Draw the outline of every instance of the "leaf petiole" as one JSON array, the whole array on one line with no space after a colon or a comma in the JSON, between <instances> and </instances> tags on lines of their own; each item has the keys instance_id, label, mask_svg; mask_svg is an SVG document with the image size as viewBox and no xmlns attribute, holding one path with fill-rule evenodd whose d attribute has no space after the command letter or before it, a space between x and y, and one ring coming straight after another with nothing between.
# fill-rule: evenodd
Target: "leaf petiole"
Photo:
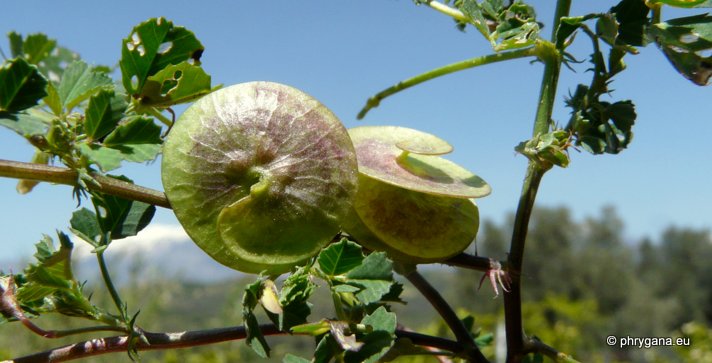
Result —
<instances>
[{"instance_id":1,"label":"leaf petiole","mask_svg":"<svg viewBox=\"0 0 712 363\"><path fill-rule=\"evenodd\" d=\"M539 56L539 50L535 47L529 47L507 52L497 53L476 57L458 62L453 63L426 72L400 82L380 92L368 99L366 104L358 114L356 119L361 119L373 108L377 107L383 99L411 87L430 80L436 78L467 69L488 64L515 59L535 56Z\"/></svg>"}]
</instances>

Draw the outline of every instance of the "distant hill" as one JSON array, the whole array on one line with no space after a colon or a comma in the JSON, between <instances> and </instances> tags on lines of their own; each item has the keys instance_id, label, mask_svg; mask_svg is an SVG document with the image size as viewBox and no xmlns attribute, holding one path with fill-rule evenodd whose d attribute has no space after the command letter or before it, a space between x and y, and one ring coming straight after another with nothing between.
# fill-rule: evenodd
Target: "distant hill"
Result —
<instances>
[{"instance_id":1,"label":"distant hill","mask_svg":"<svg viewBox=\"0 0 712 363\"><path fill-rule=\"evenodd\" d=\"M154 224L141 231L137 236L115 241L110 245L105 255L109 268L116 283L120 284L125 283L132 274L138 274L137 278L152 277L177 278L184 281L201 283L216 282L238 277L242 274L217 263L193 243L180 226ZM73 238L75 245L73 259L75 266L75 272L79 280L93 279L99 275L99 268L95 256L91 251L91 247L77 238Z\"/></svg>"}]
</instances>

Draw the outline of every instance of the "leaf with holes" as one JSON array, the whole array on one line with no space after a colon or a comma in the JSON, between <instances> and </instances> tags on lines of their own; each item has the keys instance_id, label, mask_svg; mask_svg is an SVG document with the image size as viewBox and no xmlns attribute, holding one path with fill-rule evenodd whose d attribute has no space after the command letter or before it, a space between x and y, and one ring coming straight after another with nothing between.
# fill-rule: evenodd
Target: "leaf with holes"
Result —
<instances>
[{"instance_id":1,"label":"leaf with holes","mask_svg":"<svg viewBox=\"0 0 712 363\"><path fill-rule=\"evenodd\" d=\"M201 56L204 48L192 32L180 26L174 26L172 22L162 18L153 18L134 27L131 33L122 43L122 57L119 64L122 72L122 81L126 91L135 98L143 98L143 89L149 77L154 75L170 65L175 65L191 60L195 65L199 65Z\"/></svg>"},{"instance_id":2,"label":"leaf with holes","mask_svg":"<svg viewBox=\"0 0 712 363\"><path fill-rule=\"evenodd\" d=\"M31 65L23 59L18 58L10 61L3 65L0 69L0 116L4 113L14 113L31 107L37 104L47 94L46 90L47 80L43 77L35 66Z\"/></svg>"},{"instance_id":3,"label":"leaf with holes","mask_svg":"<svg viewBox=\"0 0 712 363\"><path fill-rule=\"evenodd\" d=\"M675 19L653 25L649 31L665 55L679 73L694 83L701 86L707 85L712 74L712 16L705 14Z\"/></svg>"},{"instance_id":4,"label":"leaf with holes","mask_svg":"<svg viewBox=\"0 0 712 363\"><path fill-rule=\"evenodd\" d=\"M142 92L141 103L143 105L161 107L168 107L174 105L191 101L211 92L211 78L200 66L192 65L186 62L176 65L170 65L152 76L148 77Z\"/></svg>"}]
</instances>

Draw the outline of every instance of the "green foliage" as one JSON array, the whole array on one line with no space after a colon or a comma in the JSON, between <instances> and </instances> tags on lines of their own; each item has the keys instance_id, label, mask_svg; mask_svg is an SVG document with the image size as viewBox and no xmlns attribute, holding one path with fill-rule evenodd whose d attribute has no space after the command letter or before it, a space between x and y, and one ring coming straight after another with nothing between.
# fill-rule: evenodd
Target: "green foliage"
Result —
<instances>
[{"instance_id":1,"label":"green foliage","mask_svg":"<svg viewBox=\"0 0 712 363\"><path fill-rule=\"evenodd\" d=\"M2 290L2 301L0 305L4 319L25 319L25 312L36 315L54 312L65 315L85 318L93 320L106 320L106 315L88 301L83 292L83 285L74 278L71 263L71 253L73 245L68 236L58 231L60 249L55 248L52 238L46 235L36 244L35 263L29 265L22 275L9 276L2 274L0 278L0 290ZM0 320L1 323L8 320Z\"/></svg>"},{"instance_id":2,"label":"green foliage","mask_svg":"<svg viewBox=\"0 0 712 363\"><path fill-rule=\"evenodd\" d=\"M136 26L129 35L122 43L122 55L120 65L122 72L122 83L127 92L135 99L146 105L157 105L166 106L191 100L210 91L210 78L199 68L200 60L204 47L191 31L179 26L174 26L172 22L162 18L153 18Z\"/></svg>"},{"instance_id":3,"label":"green foliage","mask_svg":"<svg viewBox=\"0 0 712 363\"><path fill-rule=\"evenodd\" d=\"M665 55L679 73L694 83L702 86L707 85L712 74L712 20L712 16L703 14L689 17L675 19L655 24L651 27L650 32L656 43L662 50Z\"/></svg>"},{"instance_id":4,"label":"green foliage","mask_svg":"<svg viewBox=\"0 0 712 363\"><path fill-rule=\"evenodd\" d=\"M532 45L538 39L540 27L536 19L536 14L534 8L519 0L507 4L501 0L486 0L479 2L475 0L456 0L453 5L465 15L468 19L458 21L457 25L459 29L464 30L467 24L473 25L490 43L495 51L500 51L526 47Z\"/></svg>"},{"instance_id":5,"label":"green foliage","mask_svg":"<svg viewBox=\"0 0 712 363\"><path fill-rule=\"evenodd\" d=\"M402 323L396 312L405 288L393 278L394 264L382 250L388 250L395 258L415 257L419 263L441 262L466 248L478 232L479 210L468 198L485 196L491 189L482 179L437 156L453 149L441 139L403 128L373 128L359 140L358 129L349 135L326 108L305 95L275 84L253 83L239 92L214 95L230 101L274 89L277 110L289 110L286 125L302 119L307 127L296 131L252 125L236 130L209 129L201 110L185 113L201 122L181 131L183 121L171 132L184 137L166 145L164 183L181 174L189 177L165 188L182 224L201 227L189 232L213 257L226 265L275 274L292 271L284 281L261 276L244 288L241 310L247 345L259 356L267 359L274 350L264 334L304 335L315 341L312 361L287 353L283 362L378 362L413 354L439 354L461 358L481 348L490 354L497 311L491 311L476 322L470 314L461 322L437 293L418 286L458 337L458 348L442 353L396 337ZM529 222L540 175L554 166L567 167L571 162L567 148L577 145L594 154L617 154L630 145L637 116L632 100L610 100L612 78L627 68L623 58L654 41L679 73L697 85L706 85L711 75L712 17L705 14L661 21L662 5L689 8L712 7L710 0L622 0L608 11L568 17L568 3L558 2L553 40L542 39L534 8L521 1L486 0L419 1L453 18L461 30L471 24L485 37L496 53L435 70L400 83L370 99L367 109L394 93L424 81L459 70L510 59L534 57L546 66L533 137L515 148L531 161L508 253L504 229L486 223L483 248L508 257L505 268L516 294L506 295L506 325L524 323L528 341L509 336L510 354L523 356L525 362L543 362L544 354L563 363L574 359L545 347L511 352L518 345L531 347L543 342L596 361L605 359L597 350L604 333L668 334L678 328L697 345L678 354L689 361L708 360L712 253L709 231L667 230L659 246L644 242L637 257L623 243L622 224L612 210L577 225L565 209L537 211ZM0 323L19 320L37 334L54 337L87 330L44 331L30 320L50 312L104 323L89 330L112 330L127 335L129 358L138 359L138 344L149 340L112 282L103 254L113 240L136 235L150 223L156 206L97 191L104 174L125 162L153 161L162 150L163 130L154 117L170 129L174 122L162 114L172 106L196 100L212 91L211 78L199 64L204 47L192 32L160 17L138 24L121 44L121 82L113 82L108 66L90 66L45 34L8 34L12 57L0 67L0 124L24 137L35 147L34 164L60 162L77 175L75 197L89 195L95 211L83 208L71 215L71 231L94 248L108 294L119 314L111 315L89 301L71 269L72 243L67 235L58 231L59 249L47 235L37 245L36 261L19 274L0 274ZM565 128L555 125L551 116L561 65L573 68L578 61L568 48L580 33L591 40L590 82L579 84L566 101L572 114ZM424 247L416 243L428 230L419 226L443 228L425 239L425 247L441 248L459 237L457 248L439 255L409 256ZM284 252L316 235L320 241L295 258L265 260L272 251ZM406 193L400 204L378 193L368 177ZM311 318L320 285L331 298L329 310ZM239 195L218 210L207 210L205 200L216 200L236 190ZM323 166L338 157L315 158L326 152L343 152L345 163L325 172ZM186 192L194 174L211 176L198 193ZM250 152L226 161L224 146L237 144ZM351 205L358 171L363 173L360 187L361 203ZM536 287L523 292L528 302L519 310L521 279ZM320 145L336 128L344 132L331 145ZM381 246L387 235L399 242L395 252ZM325 125L314 126L307 114L325 115ZM365 143L357 165L351 144ZM312 170L294 169L293 153ZM327 245L343 226L349 236ZM522 266L526 230L529 234L527 262ZM259 305L272 325L260 326ZM636 353L619 348L620 357L636 359ZM29 192L35 182L21 182L18 191ZM276 151L290 151L288 156L269 154L276 139ZM265 170L274 159L289 165ZM373 250L366 254L351 235ZM182 167L191 161L199 165L194 171ZM217 179L224 179L228 187L215 187ZM285 93L300 102L284 103ZM171 160L170 153L177 149L182 157ZM216 165L228 168L227 173L214 172ZM455 218L459 228L451 228L448 218ZM639 323L650 316L660 317L653 322ZM372 142L386 140L382 150ZM397 264L401 273L413 267ZM265 139L249 139L256 134L268 135ZM641 301L653 301L640 310ZM112 177L130 183L127 177ZM403 140L405 134L418 136Z\"/></svg>"},{"instance_id":6,"label":"green foliage","mask_svg":"<svg viewBox=\"0 0 712 363\"><path fill-rule=\"evenodd\" d=\"M45 90L47 82L37 69L22 58L17 58L3 65L0 69L0 115L7 113L13 113L24 110L35 105L47 94Z\"/></svg>"}]
</instances>

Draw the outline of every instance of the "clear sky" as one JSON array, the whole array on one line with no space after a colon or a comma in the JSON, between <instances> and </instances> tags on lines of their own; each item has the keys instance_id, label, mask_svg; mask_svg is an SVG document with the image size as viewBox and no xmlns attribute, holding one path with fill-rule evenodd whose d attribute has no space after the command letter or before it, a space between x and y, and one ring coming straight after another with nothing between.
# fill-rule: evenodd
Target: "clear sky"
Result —
<instances>
[{"instance_id":1,"label":"clear sky","mask_svg":"<svg viewBox=\"0 0 712 363\"><path fill-rule=\"evenodd\" d=\"M0 31L4 34L13 30L24 34L42 31L80 54L89 63L116 65L120 56L121 39L127 36L133 26L151 17L162 16L195 32L206 48L201 61L215 82L227 85L254 80L267 80L288 84L308 92L332 109L348 127L359 125L404 125L433 133L451 142L456 151L448 157L473 171L492 184L493 194L478 201L481 217L501 221L516 205L527 160L513 151L514 146L530 137L542 67L524 60L482 67L437 79L387 99L361 122L354 117L370 95L396 82L435 67L492 52L488 44L472 29L466 33L457 32L451 20L423 6L414 6L411 0L307 1L174 1L5 1L0 16ZM570 168L550 171L543 180L538 199L539 206L570 206L577 217L598 214L604 205L614 205L626 223L626 234L631 240L644 236L656 237L667 225L712 228L712 160L709 147L712 136L710 89L696 86L678 75L652 44L635 57L628 57L629 70L616 78L614 99L634 99L639 114L630 148L615 156L572 152ZM15 180L0 178L0 261L30 255L41 234L66 228L74 206L70 187L42 184L25 197L15 193ZM33 153L28 143L8 130L0 129L0 158L28 161ZM575 73L564 70L554 118L563 125L569 116L562 99L580 82L590 82L582 64ZM159 162L148 165L131 165L120 170L138 183L161 190ZM574 0L572 15L604 10L616 1ZM545 24L551 22L554 1L532 0ZM590 53L590 42L580 37L572 49L581 59ZM156 218L161 224L178 224L170 211L160 210ZM0 47L9 54L6 38L1 40Z\"/></svg>"}]
</instances>

